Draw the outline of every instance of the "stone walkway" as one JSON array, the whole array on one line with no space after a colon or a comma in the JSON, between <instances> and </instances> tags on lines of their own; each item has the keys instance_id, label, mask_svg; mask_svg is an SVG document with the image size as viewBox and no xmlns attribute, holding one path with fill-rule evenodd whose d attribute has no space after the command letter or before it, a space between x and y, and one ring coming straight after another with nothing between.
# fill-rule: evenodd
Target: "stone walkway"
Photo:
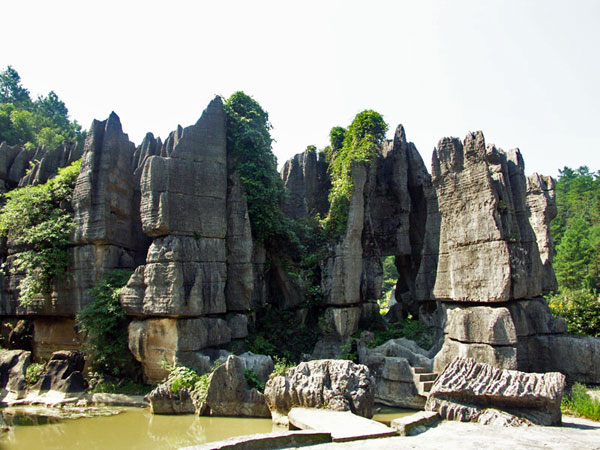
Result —
<instances>
[{"instance_id":1,"label":"stone walkway","mask_svg":"<svg viewBox=\"0 0 600 450\"><path fill-rule=\"evenodd\" d=\"M563 427L545 427L539 426L506 428L451 421L445 421L421 434L411 437L395 437L352 442L324 444L308 447L312 450L376 450L429 449L433 450L446 449L468 450L493 449L503 450L538 449L574 450L593 449L600 449L600 423L584 419L563 416Z\"/></svg>"}]
</instances>

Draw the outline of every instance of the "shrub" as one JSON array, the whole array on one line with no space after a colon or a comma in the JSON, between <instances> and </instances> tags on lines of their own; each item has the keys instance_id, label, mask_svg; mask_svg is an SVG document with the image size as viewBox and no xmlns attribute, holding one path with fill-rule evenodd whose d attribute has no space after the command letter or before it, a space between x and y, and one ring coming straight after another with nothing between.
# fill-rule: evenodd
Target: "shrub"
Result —
<instances>
[{"instance_id":1,"label":"shrub","mask_svg":"<svg viewBox=\"0 0 600 450\"><path fill-rule=\"evenodd\" d=\"M120 289L127 283L131 272L123 270L114 270L104 275L89 292L93 300L77 315L77 322L86 337L84 348L90 360L90 368L104 374L115 376L131 375L132 370L137 364L128 349L127 319L120 303L119 296Z\"/></svg>"},{"instance_id":2,"label":"shrub","mask_svg":"<svg viewBox=\"0 0 600 450\"><path fill-rule=\"evenodd\" d=\"M563 412L572 414L576 416L583 417L600 422L600 401L594 399L588 394L586 386L576 382L569 393L563 397L561 408Z\"/></svg>"},{"instance_id":3,"label":"shrub","mask_svg":"<svg viewBox=\"0 0 600 450\"><path fill-rule=\"evenodd\" d=\"M176 395L183 389L187 389L191 394L192 392L199 402L203 402L206 397L212 374L223 362L217 360L210 371L200 376L194 369L184 366L170 365L163 360L162 367L169 372L164 382L168 385L172 393Z\"/></svg>"},{"instance_id":4,"label":"shrub","mask_svg":"<svg viewBox=\"0 0 600 450\"><path fill-rule=\"evenodd\" d=\"M45 364L41 363L33 363L27 366L25 379L28 385L31 386L35 384L39 379L44 372Z\"/></svg>"},{"instance_id":5,"label":"shrub","mask_svg":"<svg viewBox=\"0 0 600 450\"><path fill-rule=\"evenodd\" d=\"M65 273L71 261L68 250L69 236L75 225L70 207L73 190L80 170L81 161L76 161L67 167L60 169L55 177L43 184L15 189L5 194L7 201L0 213L0 234L10 238L15 245L23 247L23 251L16 253L8 270L14 275L23 274L24 276L19 285L19 300L22 306L29 306L36 298L50 293L52 280Z\"/></svg>"},{"instance_id":6,"label":"shrub","mask_svg":"<svg viewBox=\"0 0 600 450\"><path fill-rule=\"evenodd\" d=\"M585 336L589 336L600 337L600 300L597 294L585 289L573 290L563 289L558 293L548 298L549 305L554 315L564 318L567 324L567 331L571 334Z\"/></svg>"},{"instance_id":7,"label":"shrub","mask_svg":"<svg viewBox=\"0 0 600 450\"><path fill-rule=\"evenodd\" d=\"M255 370L251 369L244 369L244 375L249 388L251 389L253 388L262 393L264 392L265 387L265 383L259 380L258 375Z\"/></svg>"},{"instance_id":8,"label":"shrub","mask_svg":"<svg viewBox=\"0 0 600 450\"><path fill-rule=\"evenodd\" d=\"M257 354L265 354L296 362L302 360L304 354L311 353L320 335L317 323L299 324L297 313L292 311L282 311L270 305L257 309L255 323L251 325L249 334L245 341L249 350Z\"/></svg>"},{"instance_id":9,"label":"shrub","mask_svg":"<svg viewBox=\"0 0 600 450\"><path fill-rule=\"evenodd\" d=\"M274 358L274 367L273 371L270 376L271 379L277 376L284 375L287 370L296 366L296 365L285 358L281 358L276 356Z\"/></svg>"}]
</instances>

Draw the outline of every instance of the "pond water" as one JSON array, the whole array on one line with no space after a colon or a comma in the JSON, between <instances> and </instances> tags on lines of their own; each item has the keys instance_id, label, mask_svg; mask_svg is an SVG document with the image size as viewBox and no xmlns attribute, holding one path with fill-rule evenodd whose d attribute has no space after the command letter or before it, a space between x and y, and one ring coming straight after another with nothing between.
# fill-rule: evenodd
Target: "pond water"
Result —
<instances>
[{"instance_id":1,"label":"pond water","mask_svg":"<svg viewBox=\"0 0 600 450\"><path fill-rule=\"evenodd\" d=\"M273 425L271 419L212 417L200 417L193 415L172 416L151 414L148 409L130 408L117 408L121 413L111 415L71 419L60 419L40 408L34 413L31 408L8 408L1 413L12 430L0 436L0 450L23 449L58 449L63 450L78 449L95 450L176 449L181 447L205 443L243 435L285 430ZM392 418L414 413L415 411L385 409L373 419L388 421ZM114 409L106 409L106 413L113 411Z\"/></svg>"}]
</instances>

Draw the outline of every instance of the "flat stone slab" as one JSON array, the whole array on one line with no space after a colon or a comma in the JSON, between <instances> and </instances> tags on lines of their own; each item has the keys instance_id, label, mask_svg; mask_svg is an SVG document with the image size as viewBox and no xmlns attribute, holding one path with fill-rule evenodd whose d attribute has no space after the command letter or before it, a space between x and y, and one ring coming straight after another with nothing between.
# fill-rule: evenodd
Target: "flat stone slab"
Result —
<instances>
[{"instance_id":1,"label":"flat stone slab","mask_svg":"<svg viewBox=\"0 0 600 450\"><path fill-rule=\"evenodd\" d=\"M414 429L421 426L430 426L439 421L440 417L437 412L425 411L421 411L411 415L402 417L395 419L391 422L391 428L395 429L400 436L409 436Z\"/></svg>"},{"instance_id":2,"label":"flat stone slab","mask_svg":"<svg viewBox=\"0 0 600 450\"><path fill-rule=\"evenodd\" d=\"M236 437L205 444L181 448L178 450L257 450L281 448L293 448L328 443L332 442L331 433L308 431L290 431L288 432L279 432L259 434Z\"/></svg>"},{"instance_id":3,"label":"flat stone slab","mask_svg":"<svg viewBox=\"0 0 600 450\"><path fill-rule=\"evenodd\" d=\"M117 394L113 393L94 393L91 397L91 403L95 405L118 406L145 407L149 407L149 402L144 400L144 396L140 395Z\"/></svg>"},{"instance_id":4,"label":"flat stone slab","mask_svg":"<svg viewBox=\"0 0 600 450\"><path fill-rule=\"evenodd\" d=\"M296 407L291 409L288 415L290 425L303 430L312 430L330 433L332 438L333 442L340 442L394 436L396 435L396 431L380 423L354 414L348 411L344 412L324 409L308 408L304 408Z\"/></svg>"}]
</instances>

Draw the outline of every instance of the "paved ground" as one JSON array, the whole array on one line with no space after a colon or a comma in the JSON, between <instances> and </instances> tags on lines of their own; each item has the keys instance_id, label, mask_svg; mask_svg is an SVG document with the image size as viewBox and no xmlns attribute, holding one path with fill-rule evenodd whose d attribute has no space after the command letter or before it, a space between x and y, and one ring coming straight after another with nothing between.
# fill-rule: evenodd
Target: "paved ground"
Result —
<instances>
[{"instance_id":1,"label":"paved ground","mask_svg":"<svg viewBox=\"0 0 600 450\"><path fill-rule=\"evenodd\" d=\"M531 449L548 449L567 450L600 449L600 423L578 418L563 416L563 427L545 427L537 426L510 428L487 426L471 423L464 423L452 421L443 422L437 426L419 435L410 437L398 437L366 440L343 443L324 444L308 447L312 450L360 450L433 449L437 450L456 449L461 450L478 449L500 449L504 450Z\"/></svg>"}]
</instances>

